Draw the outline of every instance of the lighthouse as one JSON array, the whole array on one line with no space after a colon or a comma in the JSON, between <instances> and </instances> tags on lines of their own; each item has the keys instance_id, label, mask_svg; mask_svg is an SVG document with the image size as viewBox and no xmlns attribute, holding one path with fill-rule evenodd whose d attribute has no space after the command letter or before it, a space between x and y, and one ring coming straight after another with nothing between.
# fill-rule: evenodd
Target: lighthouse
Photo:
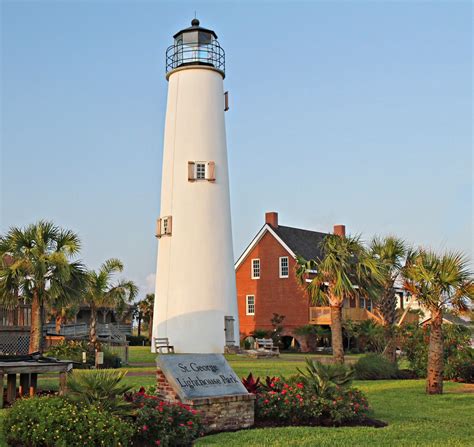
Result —
<instances>
[{"instance_id":1,"label":"lighthouse","mask_svg":"<svg viewBox=\"0 0 474 447\"><path fill-rule=\"evenodd\" d=\"M224 114L228 103L223 84L225 76L225 54L214 31L201 27L199 20L193 19L190 26L174 34L174 43L166 51L166 78L168 82L168 91L164 138L160 216L157 220L156 233L158 244L153 330L153 338L167 338L177 353L223 353L226 346L234 346L239 341L239 331L232 238L228 165Z\"/></svg>"}]
</instances>

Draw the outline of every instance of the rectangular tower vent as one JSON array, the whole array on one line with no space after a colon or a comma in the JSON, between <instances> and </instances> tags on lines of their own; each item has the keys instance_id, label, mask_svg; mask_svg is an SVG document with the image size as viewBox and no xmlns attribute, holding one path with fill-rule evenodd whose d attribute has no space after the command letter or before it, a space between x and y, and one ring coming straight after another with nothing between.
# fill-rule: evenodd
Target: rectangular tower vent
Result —
<instances>
[{"instance_id":1,"label":"rectangular tower vent","mask_svg":"<svg viewBox=\"0 0 474 447\"><path fill-rule=\"evenodd\" d=\"M229 109L229 93L227 90L224 94L224 111L228 111Z\"/></svg>"}]
</instances>

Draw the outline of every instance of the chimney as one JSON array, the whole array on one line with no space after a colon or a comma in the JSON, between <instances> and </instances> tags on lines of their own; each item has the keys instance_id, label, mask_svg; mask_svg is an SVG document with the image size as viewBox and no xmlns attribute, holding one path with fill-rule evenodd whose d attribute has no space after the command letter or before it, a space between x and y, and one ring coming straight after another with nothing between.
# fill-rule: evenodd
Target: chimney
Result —
<instances>
[{"instance_id":1,"label":"chimney","mask_svg":"<svg viewBox=\"0 0 474 447\"><path fill-rule=\"evenodd\" d=\"M265 215L265 223L270 225L275 228L279 227L278 226L278 213L276 212L266 212Z\"/></svg>"},{"instance_id":2,"label":"chimney","mask_svg":"<svg viewBox=\"0 0 474 447\"><path fill-rule=\"evenodd\" d=\"M345 225L334 225L333 229L333 233L336 235L341 236L346 236Z\"/></svg>"}]
</instances>

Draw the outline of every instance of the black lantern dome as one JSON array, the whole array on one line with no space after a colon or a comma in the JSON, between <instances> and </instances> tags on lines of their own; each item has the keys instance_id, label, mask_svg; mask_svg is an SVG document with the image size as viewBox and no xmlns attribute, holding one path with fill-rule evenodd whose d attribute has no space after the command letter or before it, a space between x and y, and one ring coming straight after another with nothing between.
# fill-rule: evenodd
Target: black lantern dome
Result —
<instances>
[{"instance_id":1,"label":"black lantern dome","mask_svg":"<svg viewBox=\"0 0 474 447\"><path fill-rule=\"evenodd\" d=\"M166 52L166 73L180 67L194 65L201 65L213 67L225 73L225 54L218 41L216 33L212 30L201 27L199 20L195 18L192 21L190 27L183 29L174 35L174 44L169 47Z\"/></svg>"}]
</instances>

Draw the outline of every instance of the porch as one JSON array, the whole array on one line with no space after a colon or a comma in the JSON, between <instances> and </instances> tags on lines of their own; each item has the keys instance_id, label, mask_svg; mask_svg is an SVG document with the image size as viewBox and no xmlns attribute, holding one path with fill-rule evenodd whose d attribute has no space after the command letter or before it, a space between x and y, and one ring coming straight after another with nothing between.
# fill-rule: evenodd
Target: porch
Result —
<instances>
[{"instance_id":1,"label":"porch","mask_svg":"<svg viewBox=\"0 0 474 447\"><path fill-rule=\"evenodd\" d=\"M381 321L380 317L373 312L363 308L342 307L342 316L343 320L350 320L356 322L364 321L370 319L380 323ZM330 308L328 305L323 307L310 307L309 318L309 323L317 325L331 325L331 321Z\"/></svg>"}]
</instances>

